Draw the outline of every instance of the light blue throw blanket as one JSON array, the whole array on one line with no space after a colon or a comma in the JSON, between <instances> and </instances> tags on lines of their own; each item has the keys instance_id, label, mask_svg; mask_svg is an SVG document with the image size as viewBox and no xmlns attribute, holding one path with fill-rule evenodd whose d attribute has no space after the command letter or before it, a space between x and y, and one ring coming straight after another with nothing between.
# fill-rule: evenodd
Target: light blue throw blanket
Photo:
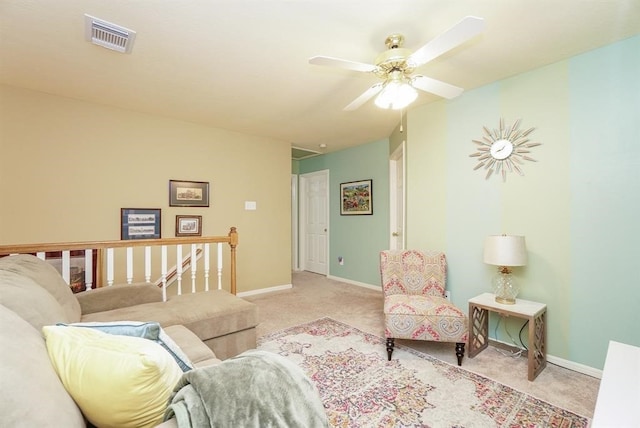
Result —
<instances>
[{"instance_id":1,"label":"light blue throw blanket","mask_svg":"<svg viewBox=\"0 0 640 428\"><path fill-rule=\"evenodd\" d=\"M165 415L165 420L175 417L179 428L230 427L281 428L305 427L303 428L328 427L328 422L321 399L316 388L300 367L284 357L270 352L251 350L216 365L195 369L184 374L176 386Z\"/></svg>"}]
</instances>

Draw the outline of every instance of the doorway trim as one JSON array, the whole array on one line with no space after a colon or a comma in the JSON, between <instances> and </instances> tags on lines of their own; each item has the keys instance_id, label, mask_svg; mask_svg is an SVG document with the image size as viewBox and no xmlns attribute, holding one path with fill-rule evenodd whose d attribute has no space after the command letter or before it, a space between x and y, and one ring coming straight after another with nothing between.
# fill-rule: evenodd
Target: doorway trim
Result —
<instances>
[{"instance_id":1,"label":"doorway trim","mask_svg":"<svg viewBox=\"0 0 640 428\"><path fill-rule=\"evenodd\" d=\"M406 246L406 155L405 157L406 139L400 144L389 157L389 170L390 202L389 213L390 222L389 249L404 249ZM402 225L400 244L400 248L398 248L398 241L394 235L399 228L399 225ZM401 186L402 192L398 195L398 172L400 169L402 173L401 179L402 181ZM400 215L397 214L400 210Z\"/></svg>"},{"instance_id":2,"label":"doorway trim","mask_svg":"<svg viewBox=\"0 0 640 428\"><path fill-rule=\"evenodd\" d=\"M291 262L293 271L299 271L299 261L298 257L299 247L298 228L299 230L298 209L299 204L298 199L298 174L292 174L291 177Z\"/></svg>"}]
</instances>

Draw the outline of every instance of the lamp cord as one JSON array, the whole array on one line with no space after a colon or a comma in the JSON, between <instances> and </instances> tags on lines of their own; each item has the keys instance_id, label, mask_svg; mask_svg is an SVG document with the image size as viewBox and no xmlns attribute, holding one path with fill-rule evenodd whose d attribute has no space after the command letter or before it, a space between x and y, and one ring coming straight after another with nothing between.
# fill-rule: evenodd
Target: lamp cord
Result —
<instances>
[{"instance_id":1,"label":"lamp cord","mask_svg":"<svg viewBox=\"0 0 640 428\"><path fill-rule=\"evenodd\" d=\"M513 345L519 349L519 350L515 352L511 351L512 352L506 352L496 347L495 346L495 350L504 356L515 358L519 358L526 349L527 348L523 349L519 347L514 339L509 332L505 323L504 329L508 336L511 340ZM497 331L503 316L500 316L494 330L494 338L498 339ZM521 333L524 327L524 325L519 332ZM522 344L522 340L520 339L520 340ZM524 347L524 344L521 345Z\"/></svg>"},{"instance_id":2,"label":"lamp cord","mask_svg":"<svg viewBox=\"0 0 640 428\"><path fill-rule=\"evenodd\" d=\"M524 344L521 336L524 329L528 324L530 320L526 320L526 321L521 328L518 335L520 342L523 348L528 351L528 349Z\"/></svg>"}]
</instances>

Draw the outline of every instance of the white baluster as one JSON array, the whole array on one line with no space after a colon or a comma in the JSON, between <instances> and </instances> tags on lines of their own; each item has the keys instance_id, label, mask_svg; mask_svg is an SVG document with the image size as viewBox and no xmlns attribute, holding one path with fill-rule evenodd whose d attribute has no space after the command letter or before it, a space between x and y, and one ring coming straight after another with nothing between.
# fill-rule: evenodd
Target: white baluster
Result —
<instances>
[{"instance_id":1,"label":"white baluster","mask_svg":"<svg viewBox=\"0 0 640 428\"><path fill-rule=\"evenodd\" d=\"M176 268L178 287L178 295L182 295L182 273L183 269L182 264L182 245L177 245L176 248Z\"/></svg>"},{"instance_id":2,"label":"white baluster","mask_svg":"<svg viewBox=\"0 0 640 428\"><path fill-rule=\"evenodd\" d=\"M145 246L145 282L150 284L151 280L151 247L149 246Z\"/></svg>"},{"instance_id":3,"label":"white baluster","mask_svg":"<svg viewBox=\"0 0 640 428\"><path fill-rule=\"evenodd\" d=\"M204 269L205 287L205 291L209 291L209 280L210 260L209 261L210 254L210 247L209 243L205 243L204 246Z\"/></svg>"},{"instance_id":4,"label":"white baluster","mask_svg":"<svg viewBox=\"0 0 640 428\"><path fill-rule=\"evenodd\" d=\"M197 248L196 244L191 244L190 265L191 263L191 284L192 282L191 292L194 293L196 292L196 281L197 259Z\"/></svg>"},{"instance_id":5,"label":"white baluster","mask_svg":"<svg viewBox=\"0 0 640 428\"><path fill-rule=\"evenodd\" d=\"M85 286L86 290L91 290L93 287L93 250L89 249L85 249Z\"/></svg>"},{"instance_id":6,"label":"white baluster","mask_svg":"<svg viewBox=\"0 0 640 428\"><path fill-rule=\"evenodd\" d=\"M62 251L62 265L61 269L62 271L61 273L64 280L69 286L70 284L70 251L68 250L64 250L66 251Z\"/></svg>"},{"instance_id":7,"label":"white baluster","mask_svg":"<svg viewBox=\"0 0 640 428\"><path fill-rule=\"evenodd\" d=\"M114 282L114 249L112 248L107 248L107 284L108 286L112 286Z\"/></svg>"},{"instance_id":8,"label":"white baluster","mask_svg":"<svg viewBox=\"0 0 640 428\"><path fill-rule=\"evenodd\" d=\"M133 280L133 247L127 247L126 250L126 268L127 276L126 278L127 284L132 284Z\"/></svg>"},{"instance_id":9,"label":"white baluster","mask_svg":"<svg viewBox=\"0 0 640 428\"><path fill-rule=\"evenodd\" d=\"M218 243L217 246L217 266L218 286L218 290L222 290L222 273L223 263L222 252L223 250L222 243Z\"/></svg>"},{"instance_id":10,"label":"white baluster","mask_svg":"<svg viewBox=\"0 0 640 428\"><path fill-rule=\"evenodd\" d=\"M167 284L167 246L162 244L161 249L161 273L162 283L163 301L166 302L167 298L166 290Z\"/></svg>"}]
</instances>

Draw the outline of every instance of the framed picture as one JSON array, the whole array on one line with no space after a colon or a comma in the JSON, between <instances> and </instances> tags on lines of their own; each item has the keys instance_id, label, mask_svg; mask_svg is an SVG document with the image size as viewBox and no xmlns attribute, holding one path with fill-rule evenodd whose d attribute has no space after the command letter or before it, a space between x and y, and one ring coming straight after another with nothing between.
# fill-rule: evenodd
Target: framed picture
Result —
<instances>
[{"instance_id":1,"label":"framed picture","mask_svg":"<svg viewBox=\"0 0 640 428\"><path fill-rule=\"evenodd\" d=\"M176 237L187 236L202 236L202 216L176 215L176 228L175 235Z\"/></svg>"},{"instance_id":2,"label":"framed picture","mask_svg":"<svg viewBox=\"0 0 640 428\"><path fill-rule=\"evenodd\" d=\"M161 209L129 208L121 208L121 240L146 239L161 239Z\"/></svg>"},{"instance_id":3,"label":"framed picture","mask_svg":"<svg viewBox=\"0 0 640 428\"><path fill-rule=\"evenodd\" d=\"M186 181L170 180L169 189L169 205L173 207L209 207L209 182Z\"/></svg>"},{"instance_id":4,"label":"framed picture","mask_svg":"<svg viewBox=\"0 0 640 428\"><path fill-rule=\"evenodd\" d=\"M342 183L340 185L341 207L340 215L369 215L373 214L372 195L372 180L365 180Z\"/></svg>"}]
</instances>

